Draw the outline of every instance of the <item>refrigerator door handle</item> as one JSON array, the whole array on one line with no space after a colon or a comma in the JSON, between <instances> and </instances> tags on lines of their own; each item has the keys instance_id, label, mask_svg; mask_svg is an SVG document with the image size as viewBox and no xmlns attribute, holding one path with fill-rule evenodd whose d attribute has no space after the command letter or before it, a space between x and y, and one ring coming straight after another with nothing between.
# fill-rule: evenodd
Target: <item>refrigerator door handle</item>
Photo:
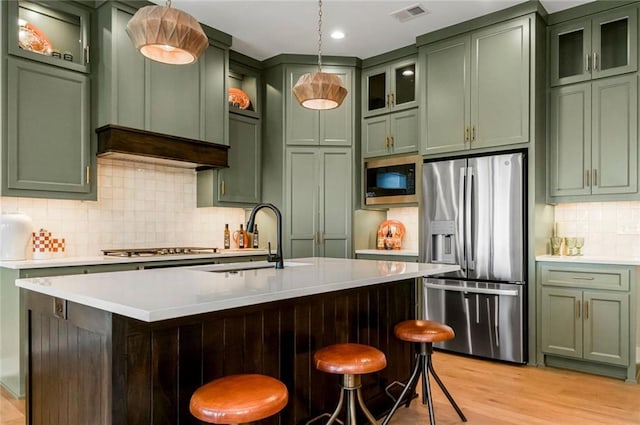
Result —
<instances>
[{"instance_id":1,"label":"refrigerator door handle","mask_svg":"<svg viewBox=\"0 0 640 425\"><path fill-rule=\"evenodd\" d=\"M474 171L473 167L467 167L467 177L464 209L465 221L465 248L466 266L468 270L475 270L474 236L474 228L473 224L474 214Z\"/></svg>"},{"instance_id":2,"label":"refrigerator door handle","mask_svg":"<svg viewBox=\"0 0 640 425\"><path fill-rule=\"evenodd\" d=\"M476 288L464 287L448 285L429 283L424 283L426 288L443 290L461 292L476 294L502 295L505 296L518 296L518 289L500 289L480 288Z\"/></svg>"},{"instance_id":3,"label":"refrigerator door handle","mask_svg":"<svg viewBox=\"0 0 640 425\"><path fill-rule=\"evenodd\" d=\"M466 222L466 216L464 198L465 200L465 191L467 175L467 167L460 167L460 174L458 192L459 199L458 200L458 205L463 209L462 213L458 214L456 218L457 224L456 247L461 250L460 261L460 266L466 274L467 264L467 256L465 248L465 240L464 240L466 232L465 226Z\"/></svg>"}]
</instances>

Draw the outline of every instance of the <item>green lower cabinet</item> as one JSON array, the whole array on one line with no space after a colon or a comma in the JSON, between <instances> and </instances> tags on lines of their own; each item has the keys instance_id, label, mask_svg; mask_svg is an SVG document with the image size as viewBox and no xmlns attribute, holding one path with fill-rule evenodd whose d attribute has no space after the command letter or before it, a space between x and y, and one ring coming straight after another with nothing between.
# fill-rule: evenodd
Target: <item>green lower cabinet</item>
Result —
<instances>
[{"instance_id":1,"label":"green lower cabinet","mask_svg":"<svg viewBox=\"0 0 640 425\"><path fill-rule=\"evenodd\" d=\"M350 148L300 148L288 148L286 154L286 207L283 213L285 225L284 234L286 258L318 256L340 258L351 258L351 223L352 152Z\"/></svg>"},{"instance_id":2,"label":"green lower cabinet","mask_svg":"<svg viewBox=\"0 0 640 425\"><path fill-rule=\"evenodd\" d=\"M554 88L550 93L549 158L549 197L551 202L638 199L638 157L637 74L602 79L592 82Z\"/></svg>"},{"instance_id":3,"label":"green lower cabinet","mask_svg":"<svg viewBox=\"0 0 640 425\"><path fill-rule=\"evenodd\" d=\"M7 135L4 148L2 190L3 196L21 196L87 200L96 198L91 181L94 167L91 153L89 77L84 74L45 64L9 57L7 61Z\"/></svg>"},{"instance_id":4,"label":"green lower cabinet","mask_svg":"<svg viewBox=\"0 0 640 425\"><path fill-rule=\"evenodd\" d=\"M540 351L544 364L602 374L635 381L636 377L635 362L635 328L636 306L629 303L636 298L635 268L620 266L586 265L544 263L538 266L538 276L540 287L540 310L541 342Z\"/></svg>"},{"instance_id":5,"label":"green lower cabinet","mask_svg":"<svg viewBox=\"0 0 640 425\"><path fill-rule=\"evenodd\" d=\"M362 138L362 153L363 157L373 157L404 153L413 153L418 151L418 109L414 108L408 110L392 113L385 115L380 115L363 119Z\"/></svg>"}]
</instances>

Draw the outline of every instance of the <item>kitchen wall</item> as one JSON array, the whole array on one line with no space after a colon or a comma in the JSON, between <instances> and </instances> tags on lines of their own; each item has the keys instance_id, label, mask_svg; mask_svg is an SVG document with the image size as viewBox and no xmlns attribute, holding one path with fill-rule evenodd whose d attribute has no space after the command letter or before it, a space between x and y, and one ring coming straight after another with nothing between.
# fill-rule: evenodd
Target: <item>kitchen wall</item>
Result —
<instances>
[{"instance_id":1,"label":"kitchen wall","mask_svg":"<svg viewBox=\"0 0 640 425\"><path fill-rule=\"evenodd\" d=\"M402 245L403 249L418 251L419 247L419 229L418 224L419 220L418 213L418 207L406 207L402 208L392 208L387 211L387 220L398 220L404 224L406 232Z\"/></svg>"},{"instance_id":2,"label":"kitchen wall","mask_svg":"<svg viewBox=\"0 0 640 425\"><path fill-rule=\"evenodd\" d=\"M581 236L585 237L584 255L612 257L640 257L640 200L631 202L577 203L558 204L555 208L555 218L558 236Z\"/></svg>"},{"instance_id":3,"label":"kitchen wall","mask_svg":"<svg viewBox=\"0 0 640 425\"><path fill-rule=\"evenodd\" d=\"M100 250L110 248L185 246L222 247L224 223L229 223L231 231L236 230L245 220L245 211L240 208L196 208L196 174L195 170L99 158L98 163L98 201L81 201L0 197L0 210L4 212L20 212L29 215L33 219L34 230L45 228L53 233L54 237L62 237L66 239L67 256L101 255Z\"/></svg>"}]
</instances>

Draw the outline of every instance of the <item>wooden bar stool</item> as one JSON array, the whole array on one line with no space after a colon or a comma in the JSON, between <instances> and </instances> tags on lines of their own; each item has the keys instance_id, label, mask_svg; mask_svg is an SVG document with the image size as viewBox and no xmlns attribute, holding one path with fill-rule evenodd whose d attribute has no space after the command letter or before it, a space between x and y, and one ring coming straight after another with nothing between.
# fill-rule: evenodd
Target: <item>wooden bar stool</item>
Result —
<instances>
[{"instance_id":1,"label":"wooden bar stool","mask_svg":"<svg viewBox=\"0 0 640 425\"><path fill-rule=\"evenodd\" d=\"M339 402L333 414L325 413L314 418L307 422L308 425L323 417L330 416L327 425L337 422L341 424L344 423L337 419L343 405L345 394L347 395L346 417L348 425L356 425L356 400L364 414L371 424L377 424L376 420L364 404L361 392L361 375L376 372L386 367L386 358L383 352L373 347L367 345L350 343L327 346L317 351L314 355L315 366L318 370L333 374L341 374L342 378Z\"/></svg>"},{"instance_id":2,"label":"wooden bar stool","mask_svg":"<svg viewBox=\"0 0 640 425\"><path fill-rule=\"evenodd\" d=\"M394 406L384 420L383 425L388 424L391 418L403 400L407 395L406 407L410 406L419 375L422 375L422 402L428 406L430 425L435 425L435 420L429 380L429 371L463 422L467 421L465 416L436 373L432 364L433 343L453 339L455 335L452 328L439 322L424 320L406 320L394 326L394 333L398 339L419 344L416 356L416 364L409 380L406 384L394 382L387 386L387 394L393 398L388 389L397 384L404 386L402 393L395 402Z\"/></svg>"},{"instance_id":3,"label":"wooden bar stool","mask_svg":"<svg viewBox=\"0 0 640 425\"><path fill-rule=\"evenodd\" d=\"M198 419L207 423L220 424L239 424L253 422L277 414L286 406L288 399L288 392L286 387L281 381L268 376L256 374L241 374L223 377L210 382L197 389L191 397L189 409L192 415Z\"/></svg>"}]
</instances>

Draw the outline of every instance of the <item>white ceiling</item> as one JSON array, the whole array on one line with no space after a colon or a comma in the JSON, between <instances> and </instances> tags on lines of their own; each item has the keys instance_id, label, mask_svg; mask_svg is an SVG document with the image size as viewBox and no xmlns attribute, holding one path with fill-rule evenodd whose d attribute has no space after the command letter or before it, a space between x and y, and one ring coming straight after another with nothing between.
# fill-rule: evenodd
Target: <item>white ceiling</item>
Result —
<instances>
[{"instance_id":1,"label":"white ceiling","mask_svg":"<svg viewBox=\"0 0 640 425\"><path fill-rule=\"evenodd\" d=\"M415 43L417 36L521 3L524 0L416 0L412 1L394 0L389 1L345 0L323 0L322 55L356 56L363 59ZM172 7L186 11L203 23L234 36L232 49L256 59L261 60L283 53L302 54L317 54L318 35L317 30L318 7L317 0L294 0L282 1L260 0L249 1L231 0L172 0ZM403 23L390 16L391 12L420 3L429 13ZM593 0L541 0L542 5L550 14ZM333 40L328 35L335 29L341 29L347 36L341 40ZM165 0L152 0L158 4L165 4Z\"/></svg>"}]
</instances>

